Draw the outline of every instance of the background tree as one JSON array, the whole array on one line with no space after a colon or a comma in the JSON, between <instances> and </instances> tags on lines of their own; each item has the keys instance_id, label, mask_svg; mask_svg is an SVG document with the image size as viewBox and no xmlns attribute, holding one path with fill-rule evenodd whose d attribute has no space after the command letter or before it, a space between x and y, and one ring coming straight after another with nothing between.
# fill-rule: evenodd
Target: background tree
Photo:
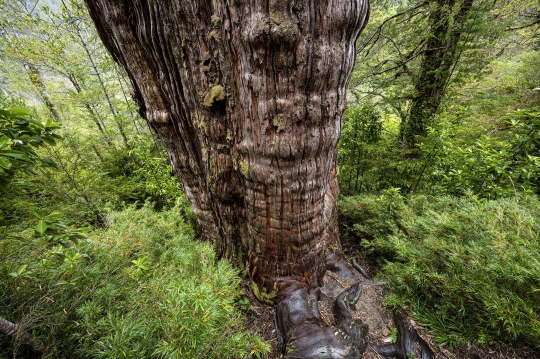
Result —
<instances>
[{"instance_id":1,"label":"background tree","mask_svg":"<svg viewBox=\"0 0 540 359\"><path fill-rule=\"evenodd\" d=\"M38 0L24 2L0 1L1 8L0 23L2 34L0 41L2 61L0 65L5 74L2 78L2 92L33 105L37 115L63 123L68 131L63 133L64 139L60 145L49 149L48 157L53 157L60 166L58 171L45 170L47 177L33 179L40 183L40 190L27 193L33 200L38 198L41 206L62 211L82 225L92 224L98 226L103 216L105 203L110 202L118 209L123 202L131 203L152 197L158 207L174 205L175 200L167 195L174 192L180 193L179 186L172 181L162 147L135 110L135 105L129 98L127 79L102 45L83 3L75 1L53 1L48 3ZM10 203L9 211L23 217L28 205L21 205L19 200ZM166 175L158 179L156 172ZM136 172L139 179L130 178Z\"/></svg>"},{"instance_id":2,"label":"background tree","mask_svg":"<svg viewBox=\"0 0 540 359\"><path fill-rule=\"evenodd\" d=\"M350 87L386 106L399 116L401 123L399 138L406 147L414 147L416 135L423 137L441 108L441 104L450 85L462 85L473 76L481 76L481 71L487 64L503 54L505 50L525 38L513 36L513 31L523 26L535 27L535 22L527 20L527 15L536 13L535 4L529 1L508 1L502 2L462 0L458 1L408 1L404 2L382 1L373 3L377 10L364 36L360 39L358 64Z\"/></svg>"}]
</instances>

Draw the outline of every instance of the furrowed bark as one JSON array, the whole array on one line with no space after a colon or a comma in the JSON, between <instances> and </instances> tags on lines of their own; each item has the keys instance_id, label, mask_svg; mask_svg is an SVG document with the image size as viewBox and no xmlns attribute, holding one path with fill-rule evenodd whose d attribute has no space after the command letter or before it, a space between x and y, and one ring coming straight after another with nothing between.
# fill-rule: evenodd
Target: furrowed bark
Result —
<instances>
[{"instance_id":1,"label":"furrowed bark","mask_svg":"<svg viewBox=\"0 0 540 359\"><path fill-rule=\"evenodd\" d=\"M249 273L261 297L277 289L276 283L283 279L310 282L323 272L325 254L340 250L336 221L336 199L338 195L336 157L341 115L345 105L345 89L354 65L356 39L367 19L368 5L366 0L228 1L158 1L86 0L87 6L105 45L130 78L140 114L150 122L168 151L171 161L197 216L205 237L214 243L219 254L235 261Z\"/></svg>"}]
</instances>

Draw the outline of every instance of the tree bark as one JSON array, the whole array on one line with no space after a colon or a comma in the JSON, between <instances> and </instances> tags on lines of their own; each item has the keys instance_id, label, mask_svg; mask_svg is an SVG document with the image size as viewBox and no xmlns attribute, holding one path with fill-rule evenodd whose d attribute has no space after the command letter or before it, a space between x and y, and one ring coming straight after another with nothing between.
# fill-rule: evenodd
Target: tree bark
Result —
<instances>
[{"instance_id":1,"label":"tree bark","mask_svg":"<svg viewBox=\"0 0 540 359\"><path fill-rule=\"evenodd\" d=\"M340 258L341 249L338 235L336 202L338 194L337 173L337 143L340 132L340 123L345 104L346 86L354 66L356 39L368 19L368 0L153 0L85 0L91 16L107 49L128 74L133 88L132 94L139 107L138 111L155 129L168 152L172 164L197 217L204 237L215 245L218 254L237 263L252 279L254 293L262 300L279 302L289 309L297 305L307 309L304 299L308 289L316 287L326 269L327 257ZM287 320L284 313L277 319L281 323ZM295 326L286 326L286 335Z\"/></svg>"},{"instance_id":2,"label":"tree bark","mask_svg":"<svg viewBox=\"0 0 540 359\"><path fill-rule=\"evenodd\" d=\"M294 277L300 280L308 274L314 278L326 254L340 249L336 223L336 200L338 193L336 177L336 147L339 136L341 115L345 105L345 91L355 60L354 42L367 19L368 2L363 0L287 1L157 1L87 0L87 5L104 44L129 75L139 111L156 130L164 144L203 230L204 236L215 244L219 254L245 265L256 284L271 292L280 277Z\"/></svg>"}]
</instances>

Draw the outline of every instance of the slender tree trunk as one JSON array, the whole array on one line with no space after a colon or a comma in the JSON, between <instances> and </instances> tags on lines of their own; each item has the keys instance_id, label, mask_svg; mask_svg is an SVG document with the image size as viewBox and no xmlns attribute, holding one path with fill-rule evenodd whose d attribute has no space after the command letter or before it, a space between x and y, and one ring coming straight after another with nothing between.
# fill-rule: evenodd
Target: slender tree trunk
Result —
<instances>
[{"instance_id":1,"label":"slender tree trunk","mask_svg":"<svg viewBox=\"0 0 540 359\"><path fill-rule=\"evenodd\" d=\"M85 0L104 45L130 77L139 112L155 129L168 152L172 164L197 217L205 239L213 242L219 255L230 259L246 270L252 280L254 292L261 300L277 300L282 309L278 319L288 341L295 342L299 337L289 335L298 327L308 331L317 326L321 345L328 339L328 351L357 341L337 338L334 330L322 329L307 309L307 290L317 286L326 268L328 257L339 263L341 251L338 233L336 204L338 193L336 160L341 118L345 105L346 89L355 61L355 41L367 20L368 0L232 0ZM309 339L291 346L298 352L311 345ZM353 357L340 355L335 358ZM297 356L313 358L321 356Z\"/></svg>"},{"instance_id":2,"label":"slender tree trunk","mask_svg":"<svg viewBox=\"0 0 540 359\"><path fill-rule=\"evenodd\" d=\"M109 135L106 131L106 127L102 122L94 109L90 104L85 102L84 105L90 115L90 117L97 127L100 132L104 137L108 145L113 148L115 147L111 140ZM74 75L69 75L68 78L79 95L82 91L82 88L77 80Z\"/></svg>"},{"instance_id":3,"label":"slender tree trunk","mask_svg":"<svg viewBox=\"0 0 540 359\"><path fill-rule=\"evenodd\" d=\"M350 171L348 185L348 193L346 194L351 195L352 193L352 188L351 190L352 182L352 171Z\"/></svg>"},{"instance_id":4,"label":"slender tree trunk","mask_svg":"<svg viewBox=\"0 0 540 359\"><path fill-rule=\"evenodd\" d=\"M47 108L51 114L54 121L62 123L62 120L57 110L55 105L52 101L47 91L40 72L37 67L32 64L27 63L24 65L28 68L30 80L35 87L39 94L39 95L44 102Z\"/></svg>"},{"instance_id":5,"label":"slender tree trunk","mask_svg":"<svg viewBox=\"0 0 540 359\"><path fill-rule=\"evenodd\" d=\"M84 49L87 56L90 61L92 67L96 76L101 87L112 115L115 123L123 140L124 144L127 149L131 148L126 134L122 124L121 123L117 112L114 107L112 103L111 98L103 80L100 72L98 68L90 51L86 42L80 34L78 27L76 27L76 33L79 40Z\"/></svg>"},{"instance_id":6,"label":"slender tree trunk","mask_svg":"<svg viewBox=\"0 0 540 359\"><path fill-rule=\"evenodd\" d=\"M406 146L413 147L416 142L415 136L425 136L428 127L439 108L451 76L453 67L458 59L457 53L459 40L464 30L464 23L473 4L473 0L462 0L458 10L453 14L456 0L437 0L433 11L430 17L431 30L426 45L426 50L423 55L420 73L414 82L416 93L412 101L408 116L401 126L401 138Z\"/></svg>"},{"instance_id":7,"label":"slender tree trunk","mask_svg":"<svg viewBox=\"0 0 540 359\"><path fill-rule=\"evenodd\" d=\"M358 193L358 185L360 173L360 169L357 167L356 171L355 188L355 193ZM357 165L358 167L358 164Z\"/></svg>"},{"instance_id":8,"label":"slender tree trunk","mask_svg":"<svg viewBox=\"0 0 540 359\"><path fill-rule=\"evenodd\" d=\"M97 147L93 145L92 148L94 152L102 164L103 162L104 164L104 161L103 157L99 151L98 151Z\"/></svg>"}]
</instances>

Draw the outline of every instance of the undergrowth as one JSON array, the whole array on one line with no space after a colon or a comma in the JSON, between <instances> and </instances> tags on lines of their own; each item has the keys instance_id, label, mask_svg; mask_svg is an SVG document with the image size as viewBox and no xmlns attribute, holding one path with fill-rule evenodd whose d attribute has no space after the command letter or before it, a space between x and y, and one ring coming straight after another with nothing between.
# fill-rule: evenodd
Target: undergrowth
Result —
<instances>
[{"instance_id":1,"label":"undergrowth","mask_svg":"<svg viewBox=\"0 0 540 359\"><path fill-rule=\"evenodd\" d=\"M261 356L269 350L261 338L245 330L241 314L236 302L239 296L239 281L236 270L226 260L217 261L211 244L194 241L192 230L184 221L178 208L158 213L148 204L138 210L132 207L120 212L113 212L108 215L106 224L109 229L97 231L91 236L92 243L84 243L71 248L57 247L50 248L31 240L14 240L1 242L1 253L10 253L0 263L0 291L1 295L0 316L20 324L27 332L33 333L42 347L45 358L233 358ZM11 357L18 344L2 338L0 352L6 353L5 358Z\"/></svg>"},{"instance_id":2,"label":"undergrowth","mask_svg":"<svg viewBox=\"0 0 540 359\"><path fill-rule=\"evenodd\" d=\"M465 198L416 196L404 198L394 189L380 196L347 197L340 201L340 213L350 233L359 237L364 247L382 261L382 271L388 279L391 292L386 298L387 304L394 309L406 307L419 323L432 331L438 342L452 347L462 342L471 341L481 344L495 342L540 347L540 230L540 203L536 197L528 196L488 201L473 197Z\"/></svg>"}]
</instances>

